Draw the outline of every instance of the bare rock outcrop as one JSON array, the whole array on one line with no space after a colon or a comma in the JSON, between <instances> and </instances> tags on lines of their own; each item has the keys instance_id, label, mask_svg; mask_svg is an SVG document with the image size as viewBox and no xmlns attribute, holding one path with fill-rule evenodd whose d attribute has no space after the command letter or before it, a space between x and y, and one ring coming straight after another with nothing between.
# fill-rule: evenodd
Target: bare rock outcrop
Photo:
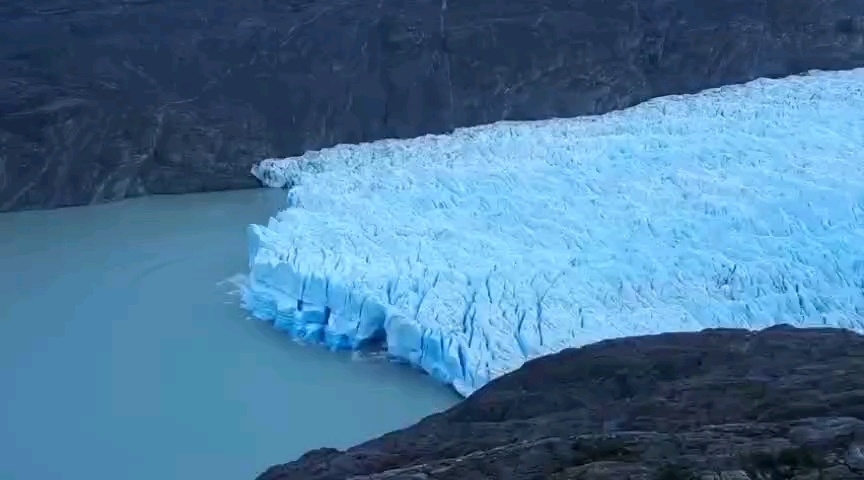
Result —
<instances>
[{"instance_id":1,"label":"bare rock outcrop","mask_svg":"<svg viewBox=\"0 0 864 480\"><path fill-rule=\"evenodd\" d=\"M90 204L155 193L179 193L255 187L259 182L248 173L252 165L265 158L290 156L336 144L448 132L454 128L505 120L530 120L604 113L663 95L688 93L763 77L780 77L815 69L837 70L864 67L864 3L860 0L149 0L17 0L0 3L0 211Z\"/></svg>"},{"instance_id":2,"label":"bare rock outcrop","mask_svg":"<svg viewBox=\"0 0 864 480\"><path fill-rule=\"evenodd\" d=\"M410 427L343 451L327 448L311 451L292 463L271 467L257 480L479 480L483 479L546 480L864 480L864 336L840 329L798 329L779 325L759 332L720 329L611 340L536 359L491 383L450 410L426 418Z\"/></svg>"}]
</instances>

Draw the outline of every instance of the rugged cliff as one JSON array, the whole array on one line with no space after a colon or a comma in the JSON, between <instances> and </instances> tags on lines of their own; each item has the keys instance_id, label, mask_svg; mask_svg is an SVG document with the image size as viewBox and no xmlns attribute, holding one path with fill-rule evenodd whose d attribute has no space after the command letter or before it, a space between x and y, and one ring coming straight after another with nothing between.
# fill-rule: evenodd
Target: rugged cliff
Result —
<instances>
[{"instance_id":1,"label":"rugged cliff","mask_svg":"<svg viewBox=\"0 0 864 480\"><path fill-rule=\"evenodd\" d=\"M409 429L391 433L343 452L327 448L310 452L293 463L271 467L258 480L446 480L526 479L634 480L815 480L864 479L864 337L848 331L832 329L802 330L780 325L757 333L740 330L714 330L612 340L533 360L518 370L493 382L449 411L428 417Z\"/></svg>"},{"instance_id":2,"label":"rugged cliff","mask_svg":"<svg viewBox=\"0 0 864 480\"><path fill-rule=\"evenodd\" d=\"M152 193L174 193L252 187L258 183L248 172L254 161L337 144L449 131L455 127L508 119L531 119L601 113L653 97L813 69L845 69L864 65L864 2L857 0L320 0L24 0L0 4L0 210L87 204Z\"/></svg>"}]
</instances>

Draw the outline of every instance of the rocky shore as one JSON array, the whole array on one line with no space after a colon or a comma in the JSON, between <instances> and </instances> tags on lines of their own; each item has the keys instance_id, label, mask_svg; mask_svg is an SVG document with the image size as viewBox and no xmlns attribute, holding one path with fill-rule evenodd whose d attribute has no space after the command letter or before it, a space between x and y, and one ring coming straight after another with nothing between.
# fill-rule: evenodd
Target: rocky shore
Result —
<instances>
[{"instance_id":1,"label":"rocky shore","mask_svg":"<svg viewBox=\"0 0 864 480\"><path fill-rule=\"evenodd\" d=\"M611 340L536 359L491 383L450 410L426 418L415 425L343 451L327 448L311 451L292 463L270 467L257 480L479 480L483 479L546 480L864 480L864 336L838 329L798 329L779 325L759 332L720 329Z\"/></svg>"}]
</instances>

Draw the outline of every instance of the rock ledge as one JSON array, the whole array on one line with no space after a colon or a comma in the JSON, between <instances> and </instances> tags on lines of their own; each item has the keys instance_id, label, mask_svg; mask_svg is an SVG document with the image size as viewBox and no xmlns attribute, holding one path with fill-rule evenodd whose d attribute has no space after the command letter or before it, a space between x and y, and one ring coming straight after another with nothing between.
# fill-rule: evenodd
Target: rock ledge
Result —
<instances>
[{"instance_id":1,"label":"rock ledge","mask_svg":"<svg viewBox=\"0 0 864 480\"><path fill-rule=\"evenodd\" d=\"M864 336L840 329L799 329L779 325L759 332L720 329L611 340L529 361L520 369L492 382L450 410L426 418L410 427L343 451L325 448L311 451L292 463L271 467L257 480L471 480L475 479L552 480L864 480Z\"/></svg>"}]
</instances>

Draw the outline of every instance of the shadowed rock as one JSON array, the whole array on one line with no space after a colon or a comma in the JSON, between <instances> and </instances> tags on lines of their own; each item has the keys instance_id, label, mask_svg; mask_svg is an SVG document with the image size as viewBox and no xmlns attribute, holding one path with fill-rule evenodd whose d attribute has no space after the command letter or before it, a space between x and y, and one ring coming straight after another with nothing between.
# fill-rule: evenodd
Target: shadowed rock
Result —
<instances>
[{"instance_id":1,"label":"shadowed rock","mask_svg":"<svg viewBox=\"0 0 864 480\"><path fill-rule=\"evenodd\" d=\"M847 69L864 65L864 2L857 0L286 0L27 0L0 4L0 211L96 203L152 193L176 193L253 187L259 184L248 172L254 162L338 144L369 141L386 137L409 137L504 119L525 120L604 113L654 97L816 69Z\"/></svg>"},{"instance_id":2,"label":"shadowed rock","mask_svg":"<svg viewBox=\"0 0 864 480\"><path fill-rule=\"evenodd\" d=\"M310 452L294 462L270 468L258 480L471 480L475 479L686 480L841 480L864 479L864 336L837 329L799 329L781 325L757 332L723 329L611 340L532 360L518 370L492 382L452 409L425 419L405 430L394 432L343 452L326 448Z\"/></svg>"}]
</instances>

